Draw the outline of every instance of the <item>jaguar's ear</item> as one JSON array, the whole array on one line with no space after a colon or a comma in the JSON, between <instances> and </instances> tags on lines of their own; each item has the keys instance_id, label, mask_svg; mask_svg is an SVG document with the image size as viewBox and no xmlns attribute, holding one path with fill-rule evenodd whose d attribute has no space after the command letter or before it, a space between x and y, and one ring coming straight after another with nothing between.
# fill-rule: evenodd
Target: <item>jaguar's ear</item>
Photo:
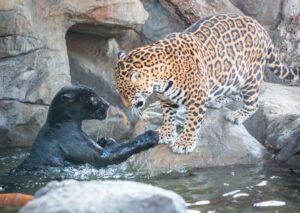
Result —
<instances>
[{"instance_id":1,"label":"jaguar's ear","mask_svg":"<svg viewBox=\"0 0 300 213\"><path fill-rule=\"evenodd\" d=\"M60 98L63 102L63 103L68 104L73 103L75 100L75 96L77 96L73 93L65 93L61 95Z\"/></svg>"},{"instance_id":2,"label":"jaguar's ear","mask_svg":"<svg viewBox=\"0 0 300 213\"><path fill-rule=\"evenodd\" d=\"M131 74L131 80L134 84L135 83L140 79L140 74L136 71L132 71Z\"/></svg>"},{"instance_id":3,"label":"jaguar's ear","mask_svg":"<svg viewBox=\"0 0 300 213\"><path fill-rule=\"evenodd\" d=\"M119 60L123 60L126 56L126 53L124 51L120 51L120 53L119 51L117 55Z\"/></svg>"}]
</instances>

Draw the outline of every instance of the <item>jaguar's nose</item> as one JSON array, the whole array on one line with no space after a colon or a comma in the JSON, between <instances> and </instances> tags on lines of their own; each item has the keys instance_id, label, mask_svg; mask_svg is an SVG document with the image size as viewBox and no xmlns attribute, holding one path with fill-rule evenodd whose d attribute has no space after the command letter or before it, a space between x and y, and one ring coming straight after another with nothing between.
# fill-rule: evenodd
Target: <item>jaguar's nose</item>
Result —
<instances>
[{"instance_id":1,"label":"jaguar's nose","mask_svg":"<svg viewBox=\"0 0 300 213\"><path fill-rule=\"evenodd\" d=\"M143 106L144 104L144 102L143 101L139 101L134 105L138 108L139 108Z\"/></svg>"},{"instance_id":2,"label":"jaguar's nose","mask_svg":"<svg viewBox=\"0 0 300 213\"><path fill-rule=\"evenodd\" d=\"M110 106L108 102L102 98L99 98L98 102L99 100L98 104L99 103L101 108L106 111L108 110L109 106Z\"/></svg>"}]
</instances>

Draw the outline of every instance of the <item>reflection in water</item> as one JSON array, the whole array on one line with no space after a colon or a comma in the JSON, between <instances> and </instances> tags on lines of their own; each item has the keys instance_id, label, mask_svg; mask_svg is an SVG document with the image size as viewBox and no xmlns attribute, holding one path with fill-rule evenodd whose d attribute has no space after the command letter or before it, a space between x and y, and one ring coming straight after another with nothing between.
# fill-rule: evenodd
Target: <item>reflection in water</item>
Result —
<instances>
[{"instance_id":1,"label":"reflection in water","mask_svg":"<svg viewBox=\"0 0 300 213\"><path fill-rule=\"evenodd\" d=\"M4 150L0 150L0 188L4 192L19 192L32 194L38 189L51 180L61 180L70 178L80 180L111 179L128 179L151 184L175 191L183 197L187 202L188 208L205 212L286 212L300 212L300 170L285 168L273 165L238 166L204 169L193 170L183 173L169 174L152 177L146 174L141 174L130 170L126 163L115 166L111 166L105 169L96 169L87 165L80 166L75 168L71 167L63 168L49 168L46 170L36 172L34 175L8 176L4 173L15 167L27 156L28 150L24 149L8 149Z\"/></svg>"}]
</instances>

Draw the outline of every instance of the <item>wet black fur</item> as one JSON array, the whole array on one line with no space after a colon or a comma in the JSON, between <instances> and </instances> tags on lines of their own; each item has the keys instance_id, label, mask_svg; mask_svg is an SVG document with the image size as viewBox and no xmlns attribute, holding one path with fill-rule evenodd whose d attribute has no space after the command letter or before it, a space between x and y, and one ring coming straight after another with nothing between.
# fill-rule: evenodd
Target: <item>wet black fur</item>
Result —
<instances>
[{"instance_id":1,"label":"wet black fur","mask_svg":"<svg viewBox=\"0 0 300 213\"><path fill-rule=\"evenodd\" d=\"M72 85L61 89L54 98L49 109L47 119L44 125L41 129L36 138L29 156L22 162L18 169L25 170L34 170L46 166L66 166L84 164L88 163L96 167L104 167L111 164L117 164L123 162L132 155L155 146L158 142L159 137L157 133L153 131L149 131L132 140L119 144L112 140L101 139L98 144L81 130L81 125L83 120L95 119L102 120L106 118L107 111L109 107L108 103L98 96L92 89L85 87Z\"/></svg>"}]
</instances>

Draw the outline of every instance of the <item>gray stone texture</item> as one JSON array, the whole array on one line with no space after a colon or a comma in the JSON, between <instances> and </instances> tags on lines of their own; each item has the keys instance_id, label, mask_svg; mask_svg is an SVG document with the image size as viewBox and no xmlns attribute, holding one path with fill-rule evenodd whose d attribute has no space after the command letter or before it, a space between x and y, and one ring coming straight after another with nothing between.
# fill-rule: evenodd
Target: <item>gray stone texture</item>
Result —
<instances>
[{"instance_id":1,"label":"gray stone texture","mask_svg":"<svg viewBox=\"0 0 300 213\"><path fill-rule=\"evenodd\" d=\"M71 213L75 212L82 213L88 212L93 213L99 212L104 213L142 213L154 213L158 212L169 213L182 213L186 212L186 205L184 200L177 194L171 191L163 189L153 186L141 183L126 181L98 181L80 182L73 180L67 180L62 182L52 181L43 188L36 192L35 198L24 206L20 211L20 213L38 213L42 212L47 213L62 212L67 213Z\"/></svg>"}]
</instances>

